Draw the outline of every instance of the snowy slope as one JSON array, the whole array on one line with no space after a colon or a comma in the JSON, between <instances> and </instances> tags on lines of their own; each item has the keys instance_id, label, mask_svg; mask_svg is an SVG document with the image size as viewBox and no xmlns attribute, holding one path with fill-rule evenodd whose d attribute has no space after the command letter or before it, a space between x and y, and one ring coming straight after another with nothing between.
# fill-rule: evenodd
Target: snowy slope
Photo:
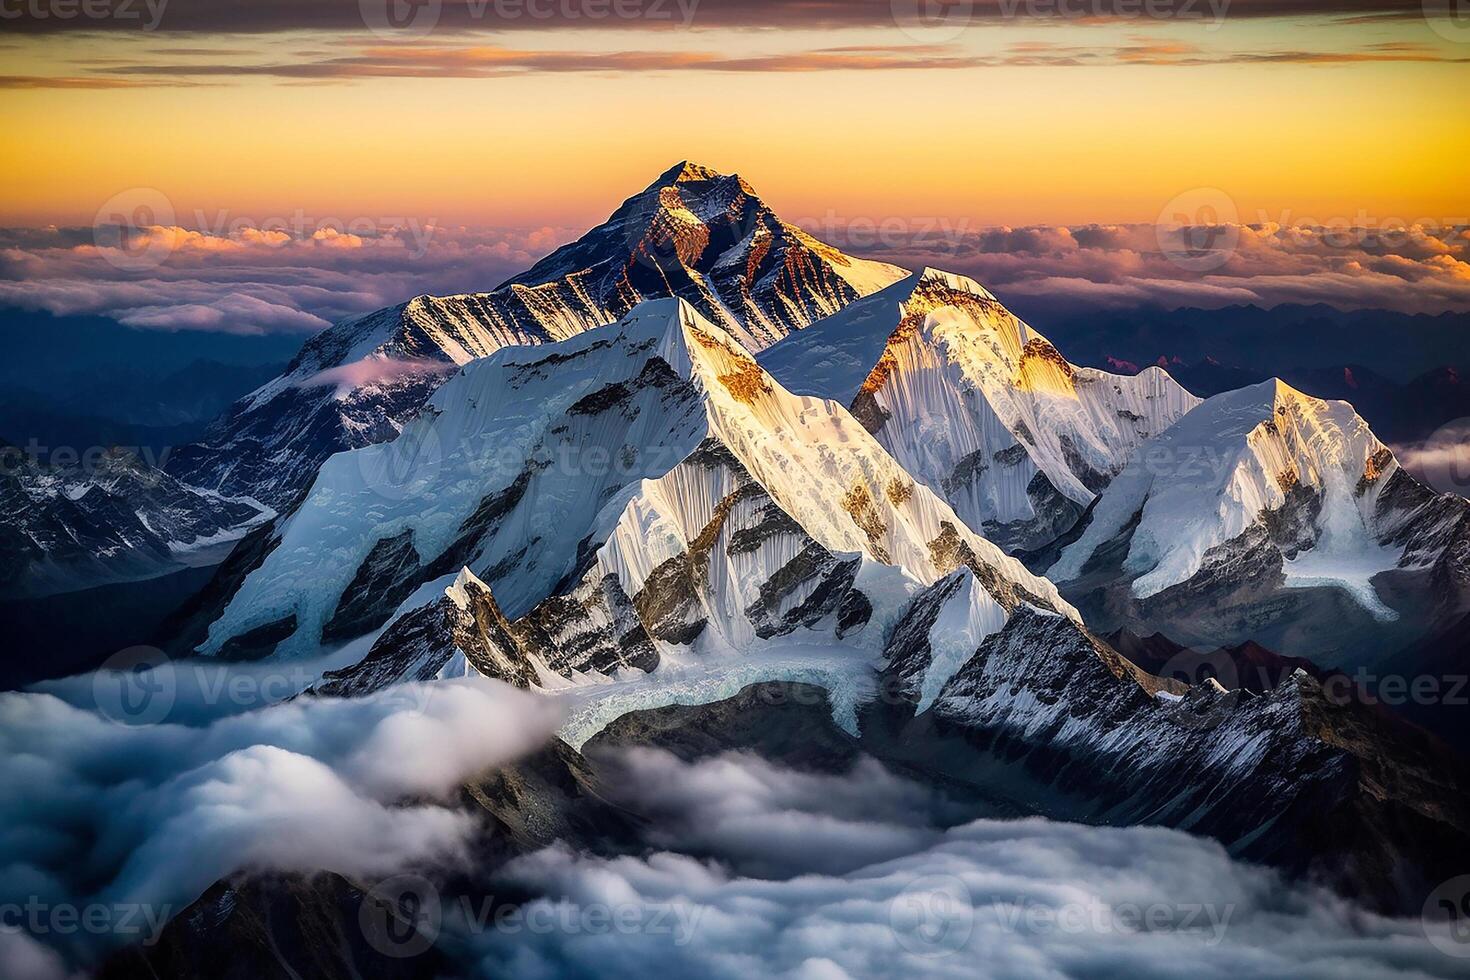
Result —
<instances>
[{"instance_id":1,"label":"snowy slope","mask_svg":"<svg viewBox=\"0 0 1470 980\"><path fill-rule=\"evenodd\" d=\"M322 461L333 452L391 440L431 392L459 366L506 346L555 342L614 321L645 299L678 296L755 351L906 275L893 266L852 258L781 221L743 179L686 163L676 166L620 206L608 220L492 292L440 297L428 296L339 323L310 340L284 373L239 402L211 428L203 443L175 452L170 471L194 485L250 495L283 509L306 486Z\"/></svg>"},{"instance_id":2,"label":"snowy slope","mask_svg":"<svg viewBox=\"0 0 1470 980\"><path fill-rule=\"evenodd\" d=\"M1035 549L1064 533L1143 441L1167 428L1199 402L1159 367L1128 377L1070 365L1048 341L1006 310L987 290L967 278L927 269L859 302L763 352L760 363L793 391L830 397L844 402L908 471L944 497L965 520L1005 547Z\"/></svg>"},{"instance_id":3,"label":"snowy slope","mask_svg":"<svg viewBox=\"0 0 1470 980\"><path fill-rule=\"evenodd\" d=\"M1248 610L1278 601L1282 590L1324 586L1341 595L1350 608L1335 615L1339 628L1354 628L1353 615L1365 623L1391 624L1400 617L1406 594L1423 590L1402 584L1427 575L1438 575L1437 595L1452 602L1464 592L1463 569L1455 570L1453 551L1464 546L1466 506L1423 489L1406 473L1349 404L1311 398L1277 379L1213 397L1143 448L1102 495L1085 530L1063 549L1047 575L1071 588L1122 591L1121 600L1157 617L1153 625L1177 636L1166 621L1195 614L1233 615L1240 627L1222 629L1221 636L1233 640L1252 627L1264 630L1267 619ZM1303 607L1288 610L1299 632L1316 629L1311 641L1331 650L1332 623L1312 625Z\"/></svg>"},{"instance_id":4,"label":"snowy slope","mask_svg":"<svg viewBox=\"0 0 1470 980\"><path fill-rule=\"evenodd\" d=\"M1199 573L1211 549L1237 538L1266 514L1286 509L1290 495L1309 494L1321 507L1277 542L1289 557L1324 571L1331 567L1379 571L1396 566L1401 551L1380 546L1371 527L1383 470L1397 463L1346 402L1322 402L1275 380L1216 396L1150 444L1104 495L1082 537L1066 548L1049 573L1060 581L1075 579L1098 546L1116 536L1140 512L1123 566L1136 575L1130 586L1135 597L1148 598Z\"/></svg>"},{"instance_id":5,"label":"snowy slope","mask_svg":"<svg viewBox=\"0 0 1470 980\"><path fill-rule=\"evenodd\" d=\"M335 456L324 465L305 500L276 530L277 539L210 629L201 652L224 656L309 656L323 645L382 629L366 662L336 679L334 690L358 691L387 677L496 660L554 687L766 648L773 642L843 649L858 673L871 674L889 630L915 592L962 567L973 577L974 640L1023 606L1077 619L1052 586L966 528L943 501L911 479L847 411L835 402L791 395L765 375L739 344L680 300L644 303L618 323L551 347L506 349L468 366L440 390L398 441ZM471 631L443 599L467 581L465 568L493 599ZM411 456L405 483L391 478Z\"/></svg>"}]
</instances>

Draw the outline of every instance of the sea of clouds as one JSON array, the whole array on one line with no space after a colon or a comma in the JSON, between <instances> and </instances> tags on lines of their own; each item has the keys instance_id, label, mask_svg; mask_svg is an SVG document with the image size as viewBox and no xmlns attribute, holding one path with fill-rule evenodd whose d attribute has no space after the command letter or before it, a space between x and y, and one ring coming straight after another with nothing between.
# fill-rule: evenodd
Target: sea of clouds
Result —
<instances>
[{"instance_id":1,"label":"sea of clouds","mask_svg":"<svg viewBox=\"0 0 1470 980\"><path fill-rule=\"evenodd\" d=\"M623 801L659 815L658 847L638 856L593 857L556 846L514 861L503 874L512 884L546 894L508 928L481 932L485 974L530 977L764 976L824 979L873 977L1122 978L1298 978L1470 976L1470 962L1444 926L1374 915L1325 891L1287 883L1268 869L1236 862L1217 843L1165 828L1093 827L1041 819L978 819L940 830L928 818L942 816L932 793L867 761L843 776L797 772L739 752L688 763L660 750L638 749L626 755ZM605 918L585 915L587 909L611 910Z\"/></svg>"},{"instance_id":2,"label":"sea of clouds","mask_svg":"<svg viewBox=\"0 0 1470 980\"><path fill-rule=\"evenodd\" d=\"M1045 820L981 817L939 791L862 758L846 772L811 772L734 751L689 762L657 748L593 751L611 801L647 818L643 847L612 855L592 855L558 844L515 859L495 874L493 892L531 897L507 917L469 917L445 896L435 931L470 956L465 976L586 977L1156 977L1470 977L1470 949L1442 924L1377 916L1341 898L1232 859L1220 844L1163 828L1093 827ZM361 700L297 698L264 687L268 666L198 667L181 662L157 667L170 708L167 718L121 717L104 674L51 683L45 691L0 695L0 901L0 975L10 980L81 980L86 966L117 945L145 941L216 881L238 872L336 872L364 881L471 865L478 824L450 800L464 779L535 751L563 721L553 700L480 679L405 686ZM58 929L57 909L98 916L97 928Z\"/></svg>"},{"instance_id":3,"label":"sea of clouds","mask_svg":"<svg viewBox=\"0 0 1470 980\"><path fill-rule=\"evenodd\" d=\"M464 863L478 827L473 817L448 799L467 778L536 750L561 723L555 702L483 678L404 686L379 695L355 700L303 698L263 705L265 667L246 668L232 685L227 668L158 667L148 690L166 701L164 717L156 718L136 699L131 713L108 690L119 678L101 674L53 686L55 691L0 694L0 872L0 975L10 980L44 980L69 974L65 964L92 961L111 946L147 940L216 881L236 871L307 872L318 869L375 878L412 868Z\"/></svg>"},{"instance_id":4,"label":"sea of clouds","mask_svg":"<svg viewBox=\"0 0 1470 980\"><path fill-rule=\"evenodd\" d=\"M441 227L429 222L368 222L364 228L332 220L252 223L241 218L203 231L174 225L131 228L118 237L76 228L0 229L0 304L61 314L97 314L143 329L314 333L339 319L405 301L413 296L489 290L581 232L565 228L510 229ZM1147 224L975 228L956 222L830 217L795 222L852 253L915 268L933 266L973 276L1004 299L1064 310L1324 303L1342 309L1382 309L1409 313L1470 312L1470 231L1462 224L1323 225L1296 220L1229 223L1203 233Z\"/></svg>"}]
</instances>

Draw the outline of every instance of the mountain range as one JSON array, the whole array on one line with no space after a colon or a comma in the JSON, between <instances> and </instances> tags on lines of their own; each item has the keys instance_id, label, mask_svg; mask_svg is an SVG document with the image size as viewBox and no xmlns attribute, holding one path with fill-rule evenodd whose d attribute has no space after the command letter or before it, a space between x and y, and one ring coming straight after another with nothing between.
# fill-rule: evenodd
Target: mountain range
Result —
<instances>
[{"instance_id":1,"label":"mountain range","mask_svg":"<svg viewBox=\"0 0 1470 980\"><path fill-rule=\"evenodd\" d=\"M0 486L26 541L44 540L47 571L103 560L147 530L146 554L214 535L241 537L206 585L170 617L158 640L174 654L213 665L288 665L315 672L299 698L363 698L409 683L488 678L555 700L564 713L555 741L535 760L466 785L461 803L508 833L485 853L485 874L525 842L621 847L644 826L607 801L618 779L594 751L611 743L669 747L694 755L740 750L837 773L860 756L997 812L1107 825L1164 825L1215 839L1230 852L1388 912L1417 912L1448 864L1470 862L1470 771L1454 745L1364 701L1349 674L1360 667L1462 671L1464 646L1453 641L1470 605L1470 501L1430 490L1408 473L1349 403L1314 398L1277 379L1197 398L1159 365L1125 375L1077 365L975 281L937 269L912 272L847 256L779 220L742 179L683 162L619 207L606 222L490 293L423 298L340 323L309 341L284 372L227 410L203 442L172 455L163 474L119 458L89 481L35 470ZM301 921L337 921L359 884L337 879L216 884L174 925L161 953L139 952L113 975L146 975L164 955L195 964L215 935L256 932L249 917L307 895ZM1440 715L1412 719L1455 739ZM817 693L796 710L778 699Z\"/></svg>"}]
</instances>

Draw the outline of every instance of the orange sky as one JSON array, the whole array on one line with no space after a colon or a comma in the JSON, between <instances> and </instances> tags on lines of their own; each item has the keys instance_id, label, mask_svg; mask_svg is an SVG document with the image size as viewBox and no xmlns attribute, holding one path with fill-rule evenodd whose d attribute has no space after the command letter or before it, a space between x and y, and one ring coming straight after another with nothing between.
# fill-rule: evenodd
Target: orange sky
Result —
<instances>
[{"instance_id":1,"label":"orange sky","mask_svg":"<svg viewBox=\"0 0 1470 980\"><path fill-rule=\"evenodd\" d=\"M679 158L744 174L785 216L809 221L932 217L976 225L1156 220L1169 200L1198 186L1221 189L1245 220L1452 220L1470 215L1470 128L1463 123L1470 44L1455 44L1416 20L1364 26L1275 20L1224 25L976 26L938 45L875 29L774 34L723 29L644 35L550 32L446 40L428 52L300 32L267 38L54 36L11 41L0 106L0 225L90 224L100 205L117 192L141 186L162 191L186 227L226 217L260 222L303 209L316 220L407 217L444 224L586 227ZM304 79L219 67L315 64L345 52L391 60L381 75ZM431 77L451 63L511 63L492 77ZM599 71L563 70L566 60L620 56ZM712 52L738 66L687 68ZM178 74L190 66L213 66L211 75Z\"/></svg>"}]
</instances>

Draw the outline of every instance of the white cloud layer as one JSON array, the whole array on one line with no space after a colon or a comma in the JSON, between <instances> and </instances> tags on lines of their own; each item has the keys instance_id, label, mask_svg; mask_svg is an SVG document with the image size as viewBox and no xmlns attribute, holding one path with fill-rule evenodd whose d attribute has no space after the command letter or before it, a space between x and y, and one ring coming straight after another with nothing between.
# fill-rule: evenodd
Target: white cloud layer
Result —
<instances>
[{"instance_id":1,"label":"white cloud layer","mask_svg":"<svg viewBox=\"0 0 1470 980\"><path fill-rule=\"evenodd\" d=\"M142 909L135 922L153 927L200 896L212 883L238 870L307 871L319 869L370 876L464 860L466 845L479 828L472 815L438 803L469 777L527 754L546 742L561 720L554 702L484 679L413 685L358 700L305 698L244 712L232 704L203 719L199 705L185 705L180 715L196 724L121 725L49 693L0 693L0 837L0 907ZM8 937L0 947L0 976L14 977L24 968L37 976L56 959L28 942ZM140 941L141 936L103 929L32 937L69 955L88 955L89 945Z\"/></svg>"},{"instance_id":2,"label":"white cloud layer","mask_svg":"<svg viewBox=\"0 0 1470 980\"><path fill-rule=\"evenodd\" d=\"M137 329L208 330L245 334L277 332L314 333L341 318L399 303L423 293L447 294L488 289L525 268L565 239L568 233L551 228L478 231L415 225L411 230L386 226L377 234L346 234L308 224L300 231L263 230L245 223L212 233L161 225L136 231L124 246L93 241L90 230L0 230L0 303L64 315L91 314L109 316Z\"/></svg>"},{"instance_id":3,"label":"white cloud layer","mask_svg":"<svg viewBox=\"0 0 1470 980\"><path fill-rule=\"evenodd\" d=\"M692 764L645 752L633 759L637 796L671 811L716 821L697 836L700 857L665 849L642 856L588 857L557 846L514 861L505 877L546 896L527 909L525 920L582 923L582 928L491 930L483 934L483 975L638 977L650 976L852 978L880 977L1117 978L1379 977L1470 976L1470 961L1451 958L1430 943L1421 922L1380 918L1325 892L1289 885L1267 869L1235 862L1215 843L1163 828L1091 827L1043 820L976 820L943 832L914 832L908 819L924 794L878 769L863 766L845 780L780 770L753 757L732 755ZM784 874L759 876L734 870L765 836L772 855L819 854L829 872L810 871L812 860L794 860ZM586 928L598 920L574 911L609 908L611 921L647 925L636 929ZM847 832L851 827L888 824L889 835ZM860 802L866 791L874 802L866 817Z\"/></svg>"},{"instance_id":4,"label":"white cloud layer","mask_svg":"<svg viewBox=\"0 0 1470 980\"><path fill-rule=\"evenodd\" d=\"M1215 308L1234 305L1326 304L1342 310L1383 309L1406 313L1470 312L1470 232L1462 222L1402 223L1362 226L1344 222L1320 223L1289 219L1284 222L1228 223L1208 232L1147 224L1047 226L917 234L918 248L904 241L902 232L874 241L873 256L911 267L931 265L972 276L1006 298L1024 298L1053 307L1123 309L1144 306ZM842 221L824 228L819 224L809 229L841 245L846 237Z\"/></svg>"}]
</instances>

